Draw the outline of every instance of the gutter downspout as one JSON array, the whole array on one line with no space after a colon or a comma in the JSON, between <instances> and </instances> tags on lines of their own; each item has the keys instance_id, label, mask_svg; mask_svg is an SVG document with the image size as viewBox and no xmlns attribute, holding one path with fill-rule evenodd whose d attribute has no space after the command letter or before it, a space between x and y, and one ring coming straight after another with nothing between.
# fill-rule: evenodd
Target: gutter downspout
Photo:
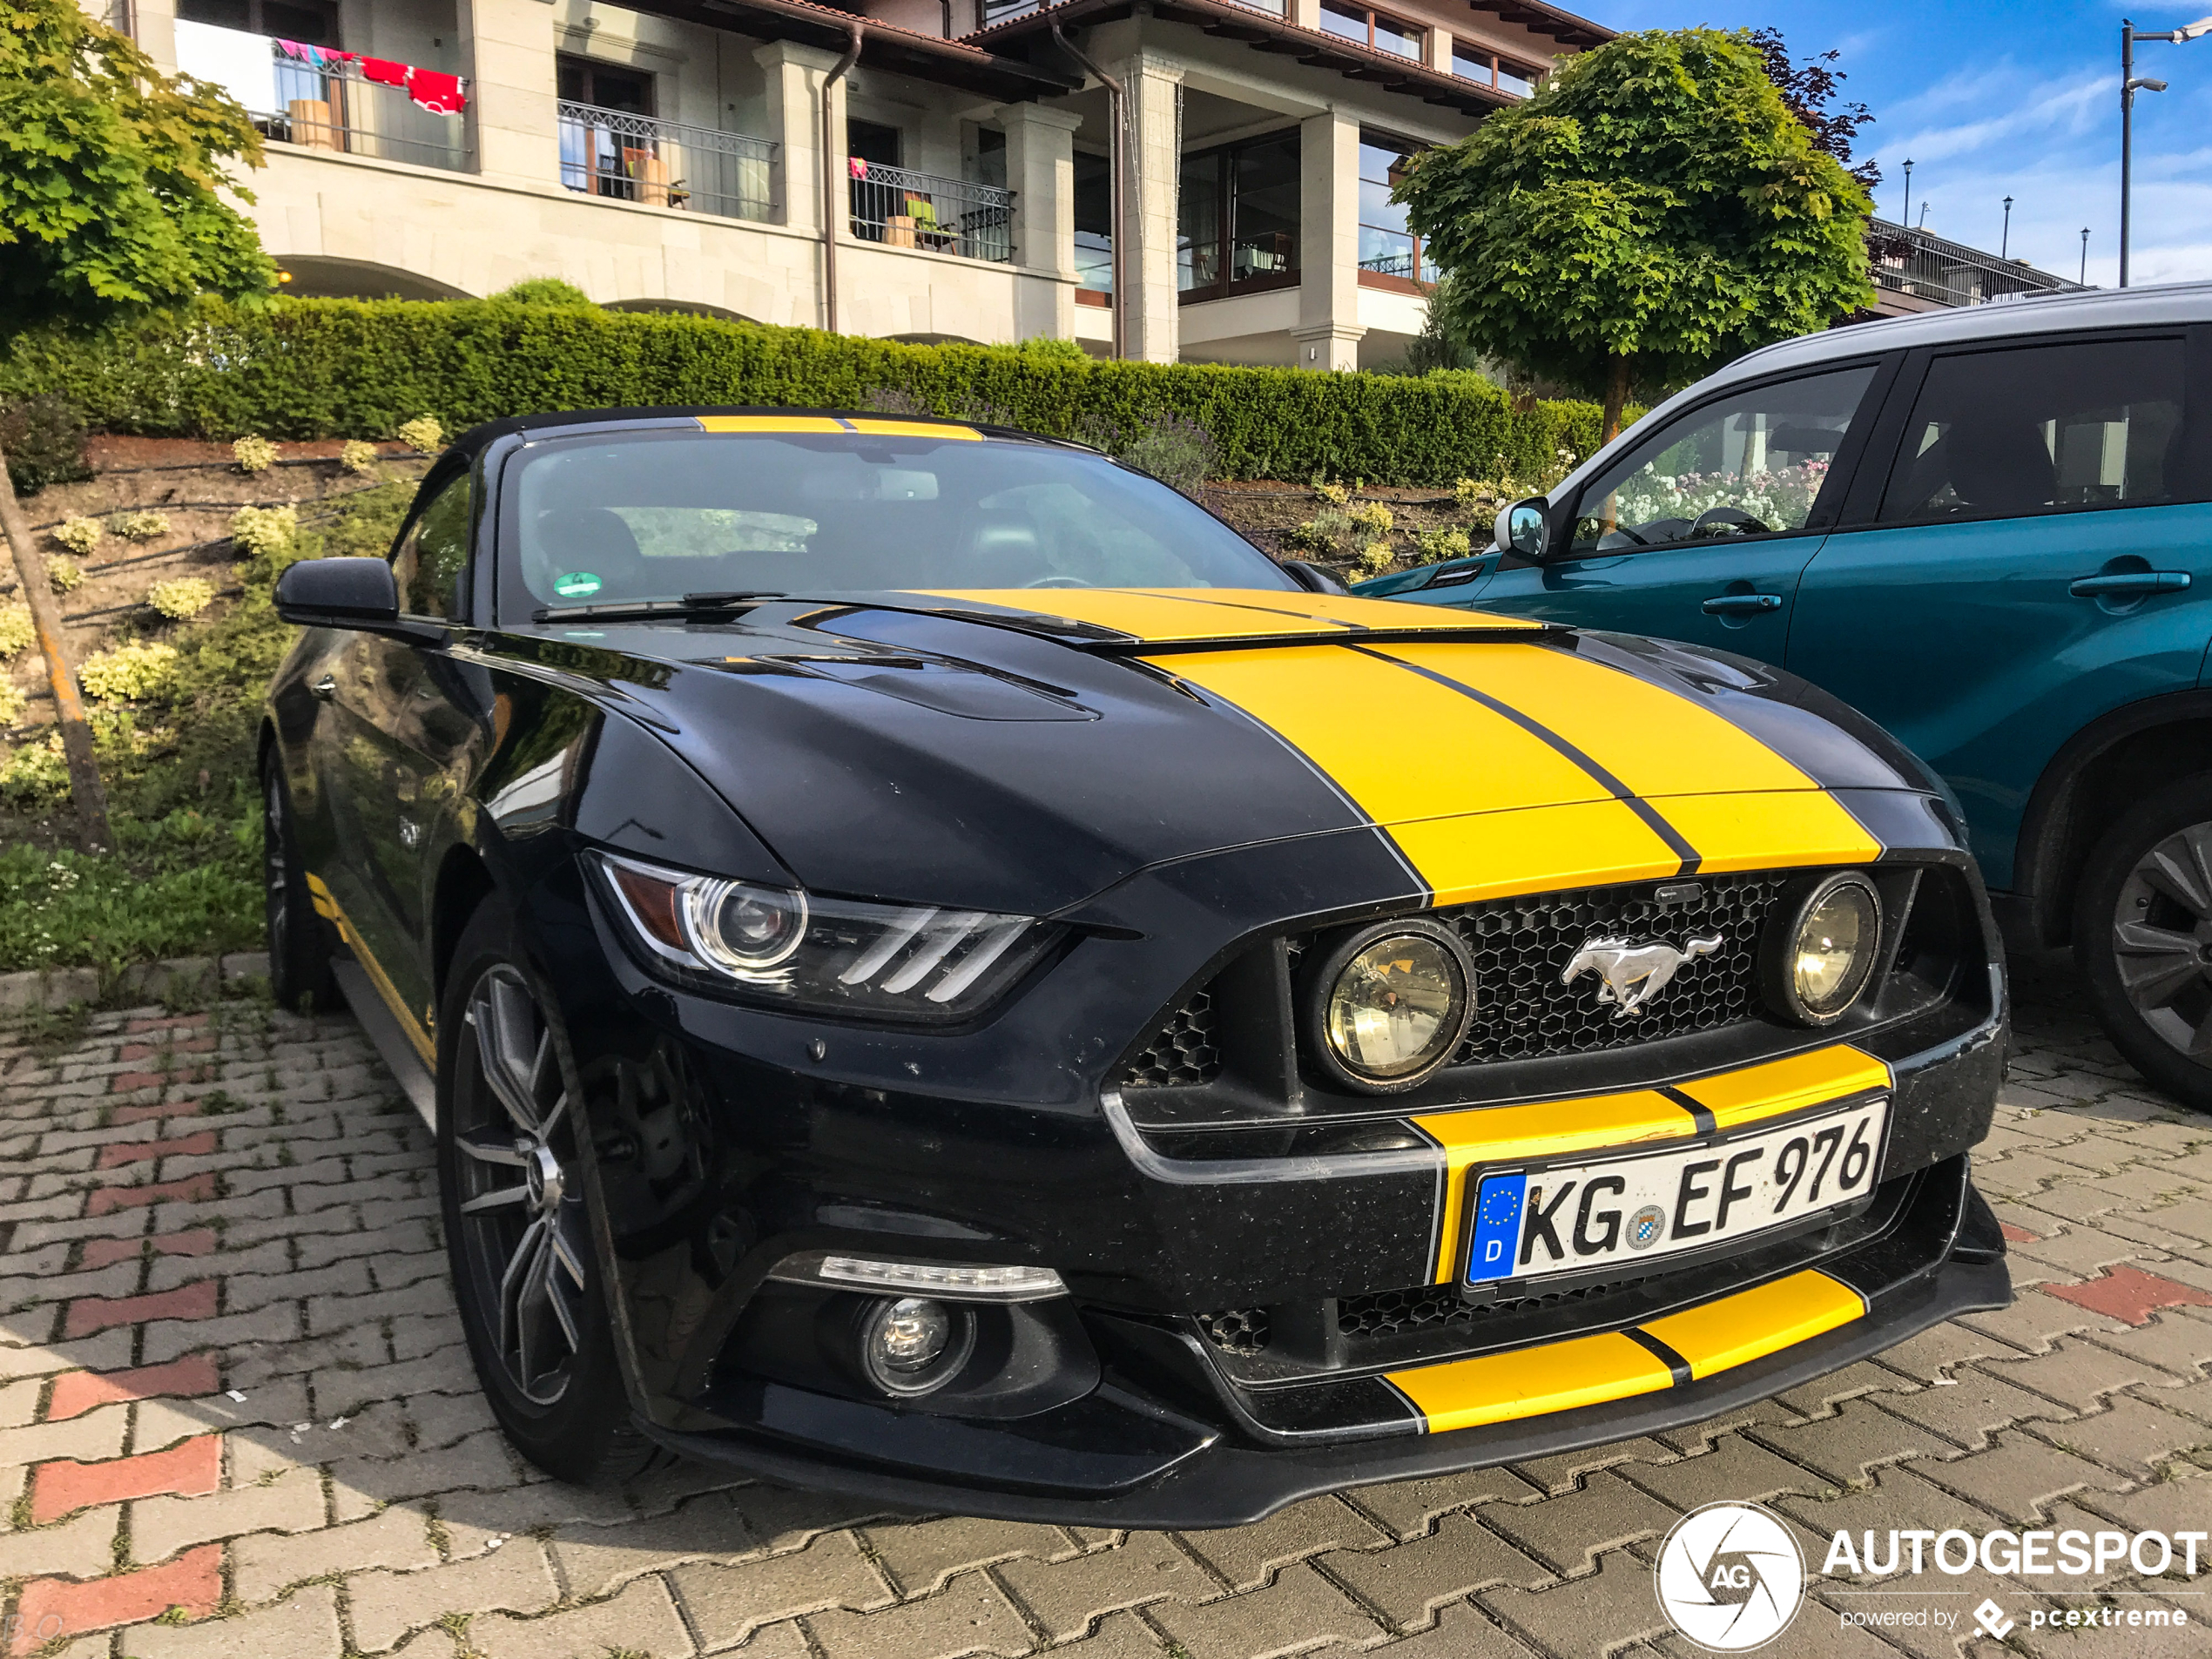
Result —
<instances>
[{"instance_id":1,"label":"gutter downspout","mask_svg":"<svg viewBox=\"0 0 2212 1659\"><path fill-rule=\"evenodd\" d=\"M1113 292L1110 310L1113 359L1119 361L1125 356L1125 310L1127 300L1124 208L1126 200L1127 108L1123 84L1106 72L1068 37L1061 23L1055 18L1049 26L1054 39L1082 69L1102 84L1109 94L1110 137L1109 164L1110 222L1113 228L1110 263Z\"/></svg>"},{"instance_id":2,"label":"gutter downspout","mask_svg":"<svg viewBox=\"0 0 2212 1659\"><path fill-rule=\"evenodd\" d=\"M846 51L827 74L822 85L821 142L822 225L824 287L824 322L826 332L838 332L838 288L836 266L839 221L850 211L842 201L845 168L840 153L845 146L838 142L833 118L832 90L855 64L862 49L862 27L856 19L849 24L849 44Z\"/></svg>"}]
</instances>

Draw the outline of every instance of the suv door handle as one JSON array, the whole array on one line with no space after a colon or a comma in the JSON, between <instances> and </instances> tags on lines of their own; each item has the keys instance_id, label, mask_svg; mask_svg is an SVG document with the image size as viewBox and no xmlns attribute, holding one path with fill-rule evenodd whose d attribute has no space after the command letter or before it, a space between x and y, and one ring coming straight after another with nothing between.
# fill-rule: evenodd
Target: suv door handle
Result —
<instances>
[{"instance_id":1,"label":"suv door handle","mask_svg":"<svg viewBox=\"0 0 2212 1659\"><path fill-rule=\"evenodd\" d=\"M334 698L337 690L337 685L334 676L326 674L309 686L310 693L319 700L329 701Z\"/></svg>"},{"instance_id":2,"label":"suv door handle","mask_svg":"<svg viewBox=\"0 0 2212 1659\"><path fill-rule=\"evenodd\" d=\"M1764 612L1780 610L1784 602L1777 595L1750 593L1723 594L1705 599L1701 607L1703 613L1711 617Z\"/></svg>"},{"instance_id":3,"label":"suv door handle","mask_svg":"<svg viewBox=\"0 0 2212 1659\"><path fill-rule=\"evenodd\" d=\"M2074 597L2094 597L2110 595L2130 595L2186 590L2191 586L2191 574L2184 571L2141 570L2086 577L2074 580L2068 589Z\"/></svg>"}]
</instances>

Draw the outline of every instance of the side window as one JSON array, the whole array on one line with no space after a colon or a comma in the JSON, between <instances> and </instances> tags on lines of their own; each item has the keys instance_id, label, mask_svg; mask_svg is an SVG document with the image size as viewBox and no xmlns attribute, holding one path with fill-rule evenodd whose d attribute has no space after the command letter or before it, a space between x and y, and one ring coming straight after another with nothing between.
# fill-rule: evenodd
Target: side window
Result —
<instances>
[{"instance_id":1,"label":"side window","mask_svg":"<svg viewBox=\"0 0 2212 1659\"><path fill-rule=\"evenodd\" d=\"M1885 493L1879 519L1890 524L2033 515L2068 509L2151 503L2190 498L2182 475L2184 342L2178 338L2027 347L1939 357L1932 363L1907 425Z\"/></svg>"},{"instance_id":2,"label":"side window","mask_svg":"<svg viewBox=\"0 0 2212 1659\"><path fill-rule=\"evenodd\" d=\"M403 613L444 619L456 613L458 588L468 563L469 522L469 480L465 475L448 484L418 516L394 553L392 562Z\"/></svg>"},{"instance_id":3,"label":"side window","mask_svg":"<svg viewBox=\"0 0 2212 1659\"><path fill-rule=\"evenodd\" d=\"M1583 489L1572 541L1575 553L1622 551L1750 535L1785 533L1804 529L1852 422L1859 415L1876 370L1870 364L1770 385L1727 396L1679 417Z\"/></svg>"}]
</instances>

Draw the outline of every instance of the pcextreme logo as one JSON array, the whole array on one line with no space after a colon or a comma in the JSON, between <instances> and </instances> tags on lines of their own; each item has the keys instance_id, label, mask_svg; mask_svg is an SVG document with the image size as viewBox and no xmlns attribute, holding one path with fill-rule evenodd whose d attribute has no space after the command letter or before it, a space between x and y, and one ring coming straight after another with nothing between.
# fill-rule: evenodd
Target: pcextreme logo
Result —
<instances>
[{"instance_id":1,"label":"pcextreme logo","mask_svg":"<svg viewBox=\"0 0 2212 1659\"><path fill-rule=\"evenodd\" d=\"M1710 1653L1743 1653L1766 1646L1788 1629L1803 1602L1806 1574L1804 1560L1791 1533L1777 1517L1756 1503L1716 1502L1689 1512L1666 1534L1655 1569L1655 1588L1660 1606L1677 1631Z\"/></svg>"}]
</instances>

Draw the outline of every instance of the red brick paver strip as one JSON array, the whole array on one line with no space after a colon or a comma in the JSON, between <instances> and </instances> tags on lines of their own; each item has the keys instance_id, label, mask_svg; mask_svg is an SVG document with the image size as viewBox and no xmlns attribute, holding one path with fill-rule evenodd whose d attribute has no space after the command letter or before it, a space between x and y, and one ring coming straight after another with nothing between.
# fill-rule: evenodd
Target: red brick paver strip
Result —
<instances>
[{"instance_id":1,"label":"red brick paver strip","mask_svg":"<svg viewBox=\"0 0 2212 1659\"><path fill-rule=\"evenodd\" d=\"M87 1217L99 1217L122 1210L174 1201L204 1201L215 1197L216 1183L212 1173L202 1172L172 1183L131 1187L106 1187L95 1189L89 1196L84 1212Z\"/></svg>"},{"instance_id":2,"label":"red brick paver strip","mask_svg":"<svg viewBox=\"0 0 2212 1659\"><path fill-rule=\"evenodd\" d=\"M222 1547L212 1544L195 1548L165 1565L81 1583L56 1579L37 1579L24 1588L18 1603L13 1635L8 1651L12 1656L33 1655L54 1639L158 1617L175 1606L197 1617L212 1612L221 1598Z\"/></svg>"},{"instance_id":3,"label":"red brick paver strip","mask_svg":"<svg viewBox=\"0 0 2212 1659\"><path fill-rule=\"evenodd\" d=\"M218 1369L212 1355L193 1354L167 1364L111 1372L72 1372L57 1379L46 1413L46 1420L54 1421L74 1417L99 1406L114 1402L162 1398L191 1398L214 1393L219 1386Z\"/></svg>"},{"instance_id":4,"label":"red brick paver strip","mask_svg":"<svg viewBox=\"0 0 2212 1659\"><path fill-rule=\"evenodd\" d=\"M220 1472L221 1437L209 1433L190 1440L167 1450L95 1463L61 1461L42 1464L34 1471L30 1511L33 1525L44 1525L82 1507L158 1494L201 1496L216 1491Z\"/></svg>"},{"instance_id":5,"label":"red brick paver strip","mask_svg":"<svg viewBox=\"0 0 2212 1659\"><path fill-rule=\"evenodd\" d=\"M2174 1306L2212 1306L2212 1294L2187 1285L2126 1265L2111 1267L2100 1278L2078 1285L2044 1285L2039 1287L2047 1294L2140 1327L2147 1323L2155 1311Z\"/></svg>"},{"instance_id":6,"label":"red brick paver strip","mask_svg":"<svg viewBox=\"0 0 2212 1659\"><path fill-rule=\"evenodd\" d=\"M220 1288L214 1279L202 1279L171 1291L126 1298L84 1297L70 1304L63 1331L65 1339L83 1337L112 1326L138 1324L157 1319L199 1320L215 1316Z\"/></svg>"},{"instance_id":7,"label":"red brick paver strip","mask_svg":"<svg viewBox=\"0 0 2212 1659\"><path fill-rule=\"evenodd\" d=\"M157 1008L91 1015L72 1046L37 1049L0 1023L0 1143L8 1148L0 1223L12 1287L0 1339L0 1483L1 1585L24 1585L0 1647L26 1654L57 1638L64 1659L563 1659L615 1652L775 1659L935 1659L1063 1650L1078 1659L1225 1659L1357 1651L1409 1659L1689 1659L1652 1596L1651 1550L1678 1514L1713 1499L1758 1500L1788 1518L1815 1570L1797 1622L1768 1650L1794 1659L1993 1659L1972 1631L1871 1634L1838 1615L1893 1602L1854 1595L1898 1587L1817 1571L1835 1529L2203 1528L2212 1499L2212 1118L2163 1103L2083 1021L2071 974L2030 966L2016 974L2013 1072L1973 1170L2013 1248L2014 1305L1961 1318L1825 1378L1678 1431L1507 1467L1312 1499L1258 1525L1174 1535L899 1513L865 1500L775 1488L687 1465L600 1494L542 1479L505 1447L476 1386L447 1287L431 1140L350 1020L228 1001L181 1022ZM1919 1582L1961 1610L1993 1597L2035 1659L2074 1659L2028 1615L2109 1592L2116 1605L2188 1607L2193 1623L2166 1645L2130 1641L2122 1659L2197 1659L2212 1554L2194 1581L2141 1576L2122 1561L2094 1581L1941 1575ZM173 1053L185 1025L223 1109L110 1093L113 1073L154 1078L118 1050L134 1037ZM165 1145L192 1159L190 1180L84 1189L176 1168L120 1149Z\"/></svg>"},{"instance_id":8,"label":"red brick paver strip","mask_svg":"<svg viewBox=\"0 0 2212 1659\"><path fill-rule=\"evenodd\" d=\"M111 1143L99 1149L94 1168L103 1170L161 1158L172 1155L203 1156L217 1150L216 1132L211 1130L173 1139L132 1143Z\"/></svg>"}]
</instances>

